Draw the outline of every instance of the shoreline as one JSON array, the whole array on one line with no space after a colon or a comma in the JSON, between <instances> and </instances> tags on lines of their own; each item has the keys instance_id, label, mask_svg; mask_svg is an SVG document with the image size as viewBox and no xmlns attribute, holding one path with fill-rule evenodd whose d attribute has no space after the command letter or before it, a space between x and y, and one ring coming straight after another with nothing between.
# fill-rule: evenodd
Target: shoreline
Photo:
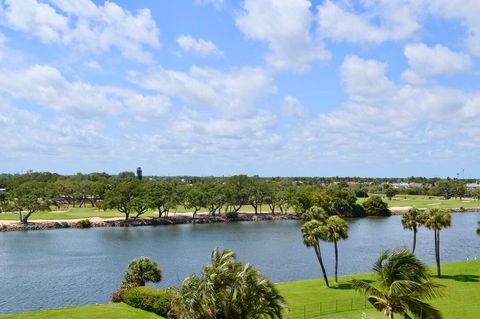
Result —
<instances>
[{"instance_id":1,"label":"shoreline","mask_svg":"<svg viewBox=\"0 0 480 319\"><path fill-rule=\"evenodd\" d=\"M6 220L0 222L0 232L23 231L41 230L62 229L66 229L70 228L77 229L102 228L111 227L129 227L152 226L168 225L191 224L225 223L249 221L247 222L264 221L300 220L297 214L290 213L282 214L260 213L256 215L252 213L239 213L238 217L229 219L224 216L211 216L199 215L195 218L185 215L180 215L165 217L140 218L136 219L132 218L127 221L123 217L113 218L105 218L95 217L79 219L63 220L32 220L26 225L22 224L18 221ZM89 220L92 225L89 227L82 227L78 221Z\"/></svg>"},{"instance_id":2,"label":"shoreline","mask_svg":"<svg viewBox=\"0 0 480 319\"><path fill-rule=\"evenodd\" d=\"M205 214L199 214L194 219L190 213L176 213L174 216L141 218L136 219L132 218L127 221L122 217L107 218L95 217L77 219L37 220L33 219L26 225L22 224L18 221L14 220L0 220L0 232L43 230L64 229L83 229L113 227L129 227L152 226L168 225L191 224L201 224L218 223L241 222L270 221L295 220L302 220L297 214L293 213L280 214L262 213L255 214L251 212L239 212L238 217L229 219L223 215L209 216ZM407 211L410 207L407 206L403 207L393 207L389 208L392 213L392 216L401 215ZM461 209L457 208L450 211L453 213L462 213L479 212L480 208L467 208ZM88 227L82 227L79 223L79 221L89 220L92 225ZM351 217L354 218L369 218L368 217Z\"/></svg>"}]
</instances>

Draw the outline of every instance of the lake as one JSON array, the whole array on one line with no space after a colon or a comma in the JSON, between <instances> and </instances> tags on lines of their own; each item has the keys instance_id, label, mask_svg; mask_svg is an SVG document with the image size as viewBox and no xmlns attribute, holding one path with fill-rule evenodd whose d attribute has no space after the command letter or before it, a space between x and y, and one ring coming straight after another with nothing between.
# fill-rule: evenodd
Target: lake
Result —
<instances>
[{"instance_id":1,"label":"lake","mask_svg":"<svg viewBox=\"0 0 480 319\"><path fill-rule=\"evenodd\" d=\"M209 262L210 253L214 247L234 249L240 261L253 264L273 281L278 282L322 277L313 249L303 246L300 231L301 222L296 221L268 221L264 222L252 222L119 228L73 229L21 232L0 233L0 313L22 312L46 308L108 302L111 293L118 288L129 261L140 256L147 256L157 260L163 271L163 280L158 286L178 286L187 275L200 271L202 266ZM370 272L372 264L381 250L404 246L411 246L412 232L403 230L400 221L400 215L387 218L374 219L368 218L350 220L349 239L339 243L340 262L339 269L340 274ZM477 222L480 218L480 213L452 214L452 227L441 231L441 249L442 263L476 258L480 258L480 236L476 235ZM434 233L421 227L418 235L417 255L429 264L434 264ZM322 242L321 247L328 273L333 276L334 253L332 244Z\"/></svg>"}]
</instances>

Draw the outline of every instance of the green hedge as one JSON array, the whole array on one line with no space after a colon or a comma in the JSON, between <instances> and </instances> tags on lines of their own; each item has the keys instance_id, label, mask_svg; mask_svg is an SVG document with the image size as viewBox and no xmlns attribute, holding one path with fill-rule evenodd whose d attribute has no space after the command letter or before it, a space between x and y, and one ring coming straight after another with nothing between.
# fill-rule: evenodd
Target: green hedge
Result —
<instances>
[{"instance_id":1,"label":"green hedge","mask_svg":"<svg viewBox=\"0 0 480 319\"><path fill-rule=\"evenodd\" d=\"M170 310L171 300L172 302L174 291L171 289L160 289L149 287L138 287L132 288L122 293L121 296L123 302L133 307L152 312L164 317L167 317Z\"/></svg>"}]
</instances>

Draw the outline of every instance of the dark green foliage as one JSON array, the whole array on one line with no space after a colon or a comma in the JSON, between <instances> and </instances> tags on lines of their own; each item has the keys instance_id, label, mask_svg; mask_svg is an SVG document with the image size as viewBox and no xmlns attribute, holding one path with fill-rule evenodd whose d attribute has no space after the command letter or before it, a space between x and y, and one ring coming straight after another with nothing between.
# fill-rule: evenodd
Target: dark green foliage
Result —
<instances>
[{"instance_id":1,"label":"dark green foliage","mask_svg":"<svg viewBox=\"0 0 480 319\"><path fill-rule=\"evenodd\" d=\"M216 249L212 252L211 264L204 267L201 276L193 275L185 279L173 300L171 313L182 319L221 319L282 318L282 310L285 306L284 300L273 283L250 265L243 265L235 260L235 254L229 250L220 251Z\"/></svg>"},{"instance_id":2,"label":"dark green foliage","mask_svg":"<svg viewBox=\"0 0 480 319\"><path fill-rule=\"evenodd\" d=\"M159 289L151 287L136 287L127 290L121 294L121 301L133 307L152 312L159 315L163 317L167 317L171 307L171 303L173 299L174 295L174 291L170 289Z\"/></svg>"},{"instance_id":3,"label":"dark green foliage","mask_svg":"<svg viewBox=\"0 0 480 319\"><path fill-rule=\"evenodd\" d=\"M140 286L145 286L145 282L160 282L162 278L162 273L156 261L152 260L147 257L141 257L131 261L128 266L128 270L124 273L124 280L122 283L122 288L128 288Z\"/></svg>"},{"instance_id":4,"label":"dark green foliage","mask_svg":"<svg viewBox=\"0 0 480 319\"><path fill-rule=\"evenodd\" d=\"M353 280L352 284L355 289L365 295L367 299L378 311L382 311L388 318L394 318L394 314L398 314L406 318L442 319L442 315L439 311L424 301L441 295L443 286L431 281L426 265L413 254L405 249L389 251L383 252L374 264L373 269L377 279L378 287L367 282L359 280Z\"/></svg>"},{"instance_id":5,"label":"dark green foliage","mask_svg":"<svg viewBox=\"0 0 480 319\"><path fill-rule=\"evenodd\" d=\"M77 227L80 228L91 228L92 226L92 224L90 220L88 219L82 219L84 220L79 220L77 223Z\"/></svg>"},{"instance_id":6,"label":"dark green foliage","mask_svg":"<svg viewBox=\"0 0 480 319\"><path fill-rule=\"evenodd\" d=\"M366 200L363 204L363 206L365 210L367 216L378 217L390 216L391 214L390 210L388 209L388 205L378 196L372 196Z\"/></svg>"}]
</instances>

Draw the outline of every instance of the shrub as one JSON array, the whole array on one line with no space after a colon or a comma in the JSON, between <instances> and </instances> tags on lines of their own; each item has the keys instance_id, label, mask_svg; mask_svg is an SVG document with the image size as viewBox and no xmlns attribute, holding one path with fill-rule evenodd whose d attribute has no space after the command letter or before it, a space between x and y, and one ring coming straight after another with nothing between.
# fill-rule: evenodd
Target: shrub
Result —
<instances>
[{"instance_id":1,"label":"shrub","mask_svg":"<svg viewBox=\"0 0 480 319\"><path fill-rule=\"evenodd\" d=\"M83 220L79 220L77 223L77 227L80 228L91 228L92 226L92 224L90 220L89 219L85 219Z\"/></svg>"},{"instance_id":2,"label":"shrub","mask_svg":"<svg viewBox=\"0 0 480 319\"><path fill-rule=\"evenodd\" d=\"M390 216L391 214L390 210L388 209L388 205L378 196L373 196L369 198L362 204L365 209L367 216Z\"/></svg>"},{"instance_id":3,"label":"shrub","mask_svg":"<svg viewBox=\"0 0 480 319\"><path fill-rule=\"evenodd\" d=\"M119 290L113 292L110 297L110 300L114 303L118 303L123 302L125 291L126 293L126 290L122 288L117 289Z\"/></svg>"},{"instance_id":4,"label":"shrub","mask_svg":"<svg viewBox=\"0 0 480 319\"><path fill-rule=\"evenodd\" d=\"M232 220L237 219L239 214L237 213L239 212L230 211L225 214L225 216L228 220Z\"/></svg>"},{"instance_id":5,"label":"shrub","mask_svg":"<svg viewBox=\"0 0 480 319\"><path fill-rule=\"evenodd\" d=\"M152 312L161 316L167 317L170 310L170 306L174 295L173 289L156 289L156 288L141 286L143 287L138 287L132 288L124 292L122 295L123 302L133 307Z\"/></svg>"}]
</instances>

